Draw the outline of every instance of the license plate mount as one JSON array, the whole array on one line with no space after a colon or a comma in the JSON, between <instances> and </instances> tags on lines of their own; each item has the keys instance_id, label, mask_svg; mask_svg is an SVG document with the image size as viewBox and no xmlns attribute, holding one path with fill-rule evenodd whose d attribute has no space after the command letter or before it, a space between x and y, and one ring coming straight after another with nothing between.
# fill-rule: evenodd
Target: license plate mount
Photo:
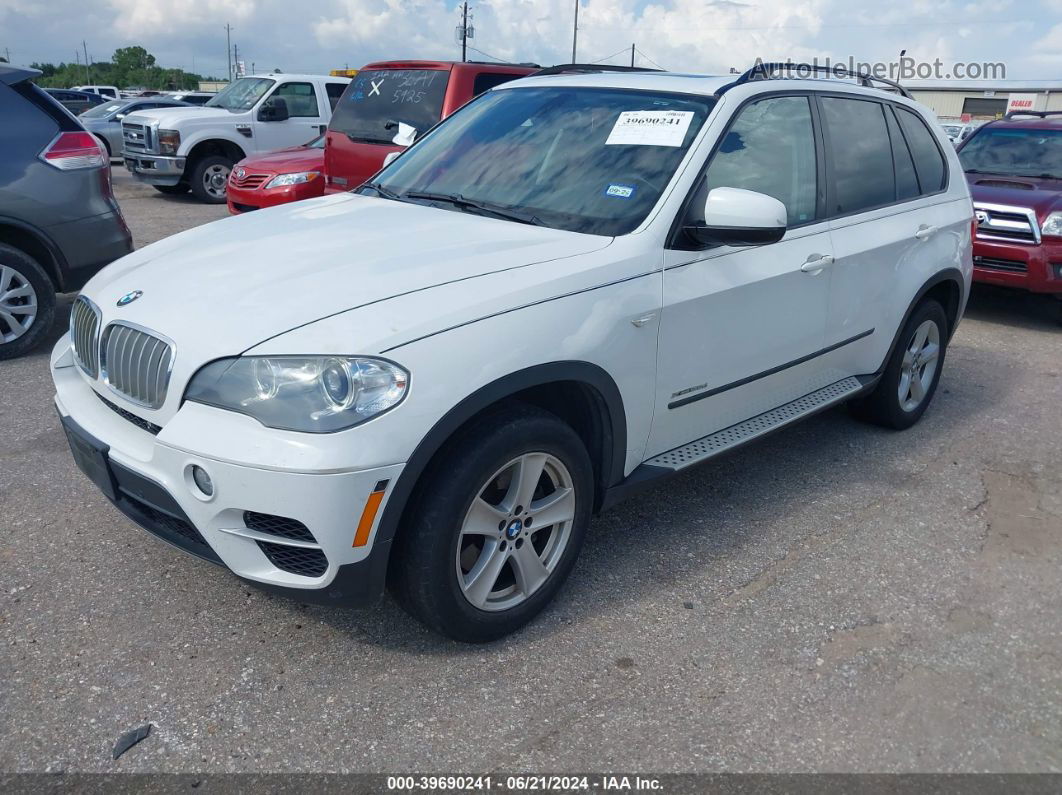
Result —
<instances>
[{"instance_id":1,"label":"license plate mount","mask_svg":"<svg viewBox=\"0 0 1062 795\"><path fill-rule=\"evenodd\" d=\"M117 491L115 478L108 461L109 446L92 436L69 417L59 416L74 459L78 467L103 493L112 502L117 500Z\"/></svg>"}]
</instances>

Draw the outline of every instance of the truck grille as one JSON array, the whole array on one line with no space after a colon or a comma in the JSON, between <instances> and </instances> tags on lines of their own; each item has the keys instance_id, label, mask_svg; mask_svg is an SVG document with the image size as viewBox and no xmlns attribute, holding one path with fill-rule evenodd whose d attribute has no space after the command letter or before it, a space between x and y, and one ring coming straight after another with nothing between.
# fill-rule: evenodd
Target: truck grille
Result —
<instances>
[{"instance_id":1,"label":"truck grille","mask_svg":"<svg viewBox=\"0 0 1062 795\"><path fill-rule=\"evenodd\" d=\"M100 318L100 312L91 301L83 296L79 296L72 305L70 320L70 333L75 360L80 368L93 379L98 375L99 365L99 356L98 337Z\"/></svg>"},{"instance_id":2,"label":"truck grille","mask_svg":"<svg viewBox=\"0 0 1062 795\"><path fill-rule=\"evenodd\" d=\"M167 341L153 334L122 322L110 323L105 330L101 345L101 358L100 367L105 380L112 389L138 405L153 409L159 409L165 401L173 355L172 345Z\"/></svg>"},{"instance_id":3,"label":"truck grille","mask_svg":"<svg viewBox=\"0 0 1062 795\"><path fill-rule=\"evenodd\" d=\"M977 237L981 239L1036 244L1040 244L1040 230L1034 211L1028 208L989 204L975 203L974 207L977 221Z\"/></svg>"},{"instance_id":4,"label":"truck grille","mask_svg":"<svg viewBox=\"0 0 1062 795\"><path fill-rule=\"evenodd\" d=\"M978 256L974 256L973 262L976 267L981 268L1008 272L1023 273L1027 272L1027 263L1021 261L990 257Z\"/></svg>"},{"instance_id":5,"label":"truck grille","mask_svg":"<svg viewBox=\"0 0 1062 795\"><path fill-rule=\"evenodd\" d=\"M125 150L136 153L143 153L152 152L151 130L149 126L133 123L123 123L122 127L123 131L123 144Z\"/></svg>"}]
</instances>

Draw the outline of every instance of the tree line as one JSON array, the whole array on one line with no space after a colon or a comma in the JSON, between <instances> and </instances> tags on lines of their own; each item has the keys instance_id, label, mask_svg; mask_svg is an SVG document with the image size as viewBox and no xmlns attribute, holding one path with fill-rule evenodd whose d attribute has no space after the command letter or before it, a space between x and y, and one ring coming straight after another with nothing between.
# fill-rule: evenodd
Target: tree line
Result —
<instances>
[{"instance_id":1,"label":"tree line","mask_svg":"<svg viewBox=\"0 0 1062 795\"><path fill-rule=\"evenodd\" d=\"M66 88L77 85L113 85L121 89L134 87L159 90L183 90L196 89L200 81L216 79L174 68L166 68L158 65L154 56L140 45L116 49L110 61L98 61L87 65L83 63L31 63L31 67L43 73L35 82L42 87Z\"/></svg>"}]
</instances>

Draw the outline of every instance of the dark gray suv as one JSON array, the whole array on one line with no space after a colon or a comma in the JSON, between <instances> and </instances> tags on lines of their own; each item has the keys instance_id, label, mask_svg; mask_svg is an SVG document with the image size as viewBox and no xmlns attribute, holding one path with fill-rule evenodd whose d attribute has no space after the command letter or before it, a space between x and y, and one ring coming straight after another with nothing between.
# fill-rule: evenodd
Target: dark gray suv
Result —
<instances>
[{"instance_id":1,"label":"dark gray suv","mask_svg":"<svg viewBox=\"0 0 1062 795\"><path fill-rule=\"evenodd\" d=\"M112 191L108 159L102 145L66 109L30 81L40 72L0 64L0 185L0 360L16 357L32 349L48 331L54 319L57 292L77 291L99 268L132 251L132 238Z\"/></svg>"}]
</instances>

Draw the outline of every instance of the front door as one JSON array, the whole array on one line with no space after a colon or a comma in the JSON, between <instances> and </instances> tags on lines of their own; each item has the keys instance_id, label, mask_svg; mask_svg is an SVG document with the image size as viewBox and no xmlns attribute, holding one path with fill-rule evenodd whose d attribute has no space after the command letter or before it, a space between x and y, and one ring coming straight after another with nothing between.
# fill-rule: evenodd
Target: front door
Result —
<instances>
[{"instance_id":1,"label":"front door","mask_svg":"<svg viewBox=\"0 0 1062 795\"><path fill-rule=\"evenodd\" d=\"M287 107L289 118L283 121L268 121L254 120L255 149L260 153L305 144L322 133L328 122L330 107L328 98L319 96L312 82L290 81L278 85L262 104L269 103L274 97L283 99Z\"/></svg>"},{"instance_id":2,"label":"front door","mask_svg":"<svg viewBox=\"0 0 1062 795\"><path fill-rule=\"evenodd\" d=\"M686 225L702 225L706 193L714 187L733 187L757 191L778 198L787 208L789 230L780 242L759 247L718 246L701 251L680 237L664 254L663 308L661 316L655 417L646 454L650 457L732 425L814 391L830 382L821 361L830 288L832 248L819 189L823 171L813 108L807 95L789 93L756 100L740 108L713 154L693 196Z\"/></svg>"}]
</instances>

